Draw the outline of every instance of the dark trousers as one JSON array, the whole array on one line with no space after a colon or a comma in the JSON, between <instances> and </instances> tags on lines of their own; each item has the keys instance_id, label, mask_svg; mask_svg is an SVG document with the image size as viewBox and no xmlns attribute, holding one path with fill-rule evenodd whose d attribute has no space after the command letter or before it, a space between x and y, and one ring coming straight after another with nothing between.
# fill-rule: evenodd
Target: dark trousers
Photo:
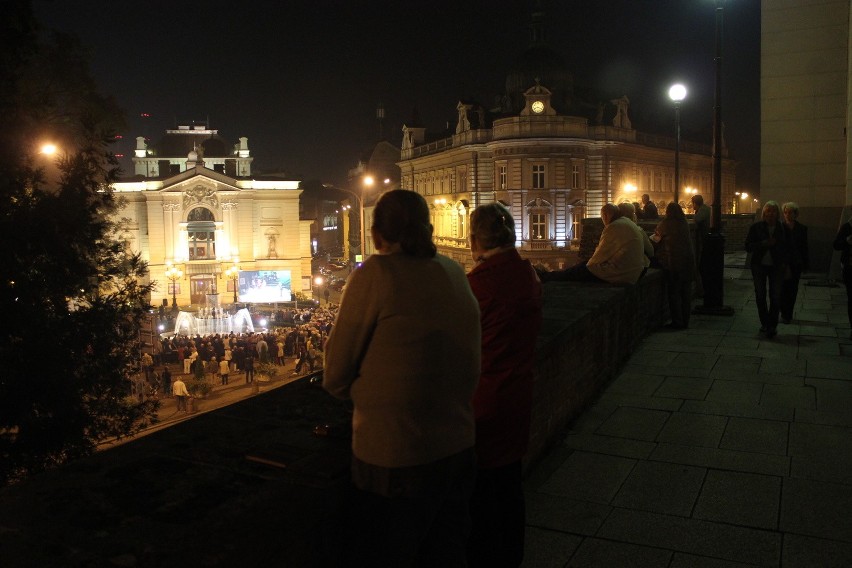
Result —
<instances>
[{"instance_id":1,"label":"dark trousers","mask_svg":"<svg viewBox=\"0 0 852 568\"><path fill-rule=\"evenodd\" d=\"M671 319L673 327L684 328L688 327L691 312L692 298L692 288L693 282L692 275L684 275L678 272L666 271L665 276L667 287L667 293Z\"/></svg>"},{"instance_id":2,"label":"dark trousers","mask_svg":"<svg viewBox=\"0 0 852 568\"><path fill-rule=\"evenodd\" d=\"M522 564L524 553L525 517L525 504L522 483L522 472L521 461L497 468L478 469L476 483L470 505L472 525L471 536L468 543L468 563L470 567L496 568L501 567L516 567Z\"/></svg>"},{"instance_id":3,"label":"dark trousers","mask_svg":"<svg viewBox=\"0 0 852 568\"><path fill-rule=\"evenodd\" d=\"M254 376L254 370L253 368L249 368L245 370L245 380L246 384L253 382Z\"/></svg>"},{"instance_id":4,"label":"dark trousers","mask_svg":"<svg viewBox=\"0 0 852 568\"><path fill-rule=\"evenodd\" d=\"M783 280L783 267L754 265L751 268L753 278L756 302L761 325L765 329L771 331L777 328L780 310L781 284Z\"/></svg>"},{"instance_id":5,"label":"dark trousers","mask_svg":"<svg viewBox=\"0 0 852 568\"><path fill-rule=\"evenodd\" d=\"M545 272L540 274L540 278L542 282L555 281L582 281L605 282L588 270L586 262L585 261L560 271Z\"/></svg>"},{"instance_id":6,"label":"dark trousers","mask_svg":"<svg viewBox=\"0 0 852 568\"><path fill-rule=\"evenodd\" d=\"M372 485L382 493L353 487L349 503L344 567L421 567L450 568L466 566L465 548L470 529L469 502L475 476L475 457L472 448L430 464L401 468L379 468L353 459L353 479L356 485L364 485L359 479L366 471Z\"/></svg>"},{"instance_id":7,"label":"dark trousers","mask_svg":"<svg viewBox=\"0 0 852 568\"><path fill-rule=\"evenodd\" d=\"M790 277L782 279L780 303L780 310L781 318L785 320L792 320L793 314L798 292L800 278L802 273L802 267L790 265Z\"/></svg>"},{"instance_id":8,"label":"dark trousers","mask_svg":"<svg viewBox=\"0 0 852 568\"><path fill-rule=\"evenodd\" d=\"M842 273L847 293L847 309L850 326L852 326L852 265L843 267Z\"/></svg>"}]
</instances>

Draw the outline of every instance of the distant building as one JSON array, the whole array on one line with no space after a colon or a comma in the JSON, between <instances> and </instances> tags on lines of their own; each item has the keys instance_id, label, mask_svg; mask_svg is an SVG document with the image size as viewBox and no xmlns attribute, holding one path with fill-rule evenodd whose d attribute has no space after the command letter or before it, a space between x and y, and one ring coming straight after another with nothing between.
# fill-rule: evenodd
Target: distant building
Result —
<instances>
[{"instance_id":1,"label":"distant building","mask_svg":"<svg viewBox=\"0 0 852 568\"><path fill-rule=\"evenodd\" d=\"M205 126L191 125L168 131L162 140L150 147L143 138L138 138L134 162L135 177L116 182L115 189L124 201L118 216L124 219L122 237L132 250L140 253L149 266L151 280L156 282L152 303L175 296L179 305L210 306L211 302L230 303L234 296L234 281L226 274L229 268L239 266L238 292L241 299L250 302L283 301L295 293L309 292L311 284L310 220L301 221L299 215L299 181L272 176L253 176L247 138L240 138L236 145L229 145L213 130ZM181 270L183 276L172 283L166 275L170 267Z\"/></svg>"},{"instance_id":2,"label":"distant building","mask_svg":"<svg viewBox=\"0 0 852 568\"><path fill-rule=\"evenodd\" d=\"M574 258L569 252L579 241L583 216L597 217L603 203L638 202L646 192L662 212L674 196L675 136L660 136L638 132L630 121L628 96L590 104L574 94L571 77L558 54L548 48L544 40L542 12L534 12L530 47L521 55L506 79L506 91L487 108L475 101L459 101L456 108L458 116L454 131L432 134L416 121L403 126L400 162L401 186L422 193L431 207L435 238L440 251L468 267L472 265L467 245L470 213L479 205L501 200L515 217L519 248L525 257L557 268ZM713 194L711 146L682 141L680 155L680 181L679 202L686 210L692 193L701 193L711 203ZM730 213L735 191L735 161L728 159L723 140L722 210Z\"/></svg>"}]
</instances>

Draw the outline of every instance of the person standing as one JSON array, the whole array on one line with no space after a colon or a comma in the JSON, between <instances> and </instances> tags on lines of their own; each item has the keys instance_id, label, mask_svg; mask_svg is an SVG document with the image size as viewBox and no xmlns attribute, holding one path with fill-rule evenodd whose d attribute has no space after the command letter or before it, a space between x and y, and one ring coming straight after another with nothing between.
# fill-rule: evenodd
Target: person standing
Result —
<instances>
[{"instance_id":1,"label":"person standing","mask_svg":"<svg viewBox=\"0 0 852 568\"><path fill-rule=\"evenodd\" d=\"M172 394L177 398L177 411L187 411L187 399L190 395L181 377L178 377L172 385Z\"/></svg>"},{"instance_id":2,"label":"person standing","mask_svg":"<svg viewBox=\"0 0 852 568\"><path fill-rule=\"evenodd\" d=\"M163 392L164 396L169 396L171 392L171 384L172 376L170 371L168 367L164 366L161 376Z\"/></svg>"},{"instance_id":3,"label":"person standing","mask_svg":"<svg viewBox=\"0 0 852 568\"><path fill-rule=\"evenodd\" d=\"M789 268L785 273L782 283L780 306L781 321L786 324L791 323L798 292L800 278L803 271L808 271L809 265L807 226L798 222L799 208L795 202L788 202L783 205L782 210L784 222L790 234Z\"/></svg>"},{"instance_id":4,"label":"person standing","mask_svg":"<svg viewBox=\"0 0 852 568\"><path fill-rule=\"evenodd\" d=\"M664 219L659 222L652 238L655 244L657 261L664 270L671 321L668 327L675 329L684 329L688 327L691 312L692 292L695 270L695 258L688 225L683 210L679 204L672 202L667 205Z\"/></svg>"},{"instance_id":5,"label":"person standing","mask_svg":"<svg viewBox=\"0 0 852 568\"><path fill-rule=\"evenodd\" d=\"M542 285L529 261L522 259L515 247L516 237L514 221L509 211L498 202L477 207L471 215L470 246L476 265L467 277L480 306L482 335L481 373L473 399L476 433L477 476L471 503L472 530L467 552L469 566L520 566L524 555L525 503L522 485L522 459L528 447L532 406L534 353L542 318Z\"/></svg>"},{"instance_id":6,"label":"person standing","mask_svg":"<svg viewBox=\"0 0 852 568\"><path fill-rule=\"evenodd\" d=\"M776 201L767 201L762 210L762 219L750 226L745 245L746 251L751 253L751 266L758 312L761 324L760 332L765 334L770 339L776 335L780 309L781 286L788 263L789 256L790 240L788 229L780 220L780 207ZM767 289L769 302L767 307Z\"/></svg>"},{"instance_id":7,"label":"person standing","mask_svg":"<svg viewBox=\"0 0 852 568\"><path fill-rule=\"evenodd\" d=\"M230 362L223 357L218 363L219 367L219 372L222 385L227 385L229 382Z\"/></svg>"},{"instance_id":8,"label":"person standing","mask_svg":"<svg viewBox=\"0 0 852 568\"><path fill-rule=\"evenodd\" d=\"M841 225L833 242L833 249L841 252L841 256L840 260L841 264L843 280L846 288L847 296L847 309L850 326L852 327L852 215L848 220ZM849 206L849 213L852 214L852 206ZM850 339L852 339L852 331L850 331Z\"/></svg>"},{"instance_id":9,"label":"person standing","mask_svg":"<svg viewBox=\"0 0 852 568\"><path fill-rule=\"evenodd\" d=\"M703 278L702 263L705 240L709 232L712 213L710 206L706 205L702 196L697 193L691 197L691 202L694 214L695 232L694 236L695 238L694 251L696 263L699 272L697 296L702 297L704 288Z\"/></svg>"},{"instance_id":10,"label":"person standing","mask_svg":"<svg viewBox=\"0 0 852 568\"><path fill-rule=\"evenodd\" d=\"M648 194L643 194L641 197L641 219L646 220L655 220L659 218L658 208L650 198Z\"/></svg>"},{"instance_id":11,"label":"person standing","mask_svg":"<svg viewBox=\"0 0 852 568\"><path fill-rule=\"evenodd\" d=\"M432 236L429 208L422 196L410 190L391 190L382 195L375 207L372 236L376 251L351 276L342 297L336 323L327 344L323 386L332 396L353 401L352 475L353 489L347 536L347 566L466 566L466 543L470 528L469 500L475 476L473 393L480 374L480 312L462 267L455 261L438 253Z\"/></svg>"},{"instance_id":12,"label":"person standing","mask_svg":"<svg viewBox=\"0 0 852 568\"><path fill-rule=\"evenodd\" d=\"M245 379L245 383L248 384L252 383L254 379L254 364L255 360L253 354L251 350L246 350L245 355L244 361Z\"/></svg>"}]
</instances>

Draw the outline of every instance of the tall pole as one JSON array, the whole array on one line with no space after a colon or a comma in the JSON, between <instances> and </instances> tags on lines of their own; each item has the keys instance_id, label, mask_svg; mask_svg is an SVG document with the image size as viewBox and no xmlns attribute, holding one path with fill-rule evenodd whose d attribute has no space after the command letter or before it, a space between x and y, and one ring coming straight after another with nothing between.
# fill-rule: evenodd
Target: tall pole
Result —
<instances>
[{"instance_id":1,"label":"tall pole","mask_svg":"<svg viewBox=\"0 0 852 568\"><path fill-rule=\"evenodd\" d=\"M674 191L674 202L679 203L680 173L680 153L681 139L680 116L680 106L679 102L675 102L676 139L675 158L675 169L674 180L675 184Z\"/></svg>"},{"instance_id":2,"label":"tall pole","mask_svg":"<svg viewBox=\"0 0 852 568\"><path fill-rule=\"evenodd\" d=\"M695 309L699 313L718 315L733 315L733 308L723 305L724 291L724 258L725 240L721 228L722 174L722 114L721 110L722 96L721 76L722 62L723 12L724 0L717 0L715 20L715 89L713 147L713 199L710 231L705 239L700 268L704 284L704 301L702 309Z\"/></svg>"}]
</instances>

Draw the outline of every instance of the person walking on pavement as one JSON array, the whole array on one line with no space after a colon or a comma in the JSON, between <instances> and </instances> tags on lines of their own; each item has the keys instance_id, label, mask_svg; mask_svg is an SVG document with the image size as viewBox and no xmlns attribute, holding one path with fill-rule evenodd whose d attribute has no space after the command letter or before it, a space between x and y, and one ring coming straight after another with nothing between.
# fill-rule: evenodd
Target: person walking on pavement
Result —
<instances>
[{"instance_id":1,"label":"person walking on pavement","mask_svg":"<svg viewBox=\"0 0 852 568\"><path fill-rule=\"evenodd\" d=\"M177 411L187 411L187 399L190 395L181 377L178 377L172 385L172 394L177 398Z\"/></svg>"},{"instance_id":2,"label":"person walking on pavement","mask_svg":"<svg viewBox=\"0 0 852 568\"><path fill-rule=\"evenodd\" d=\"M848 220L841 225L833 243L833 249L841 252L841 256L840 260L842 269L842 275L847 294L847 309L850 326L852 326L852 216ZM848 212L852 215L852 206L850 206ZM850 331L850 339L852 339L852 331Z\"/></svg>"},{"instance_id":3,"label":"person walking on pavement","mask_svg":"<svg viewBox=\"0 0 852 568\"><path fill-rule=\"evenodd\" d=\"M781 286L789 259L790 236L787 227L780 220L780 207L776 201L767 201L762 210L762 219L750 226L745 245L746 251L751 253L751 266L758 312L761 324L760 332L770 339L776 336L780 310ZM769 303L767 307L767 290Z\"/></svg>"},{"instance_id":4,"label":"person walking on pavement","mask_svg":"<svg viewBox=\"0 0 852 568\"><path fill-rule=\"evenodd\" d=\"M791 323L795 306L801 274L809 269L809 263L807 226L798 222L799 208L795 202L788 202L783 205L782 210L784 222L790 232L790 254L788 268L784 276L782 283L780 306L781 321L785 324Z\"/></svg>"}]
</instances>

